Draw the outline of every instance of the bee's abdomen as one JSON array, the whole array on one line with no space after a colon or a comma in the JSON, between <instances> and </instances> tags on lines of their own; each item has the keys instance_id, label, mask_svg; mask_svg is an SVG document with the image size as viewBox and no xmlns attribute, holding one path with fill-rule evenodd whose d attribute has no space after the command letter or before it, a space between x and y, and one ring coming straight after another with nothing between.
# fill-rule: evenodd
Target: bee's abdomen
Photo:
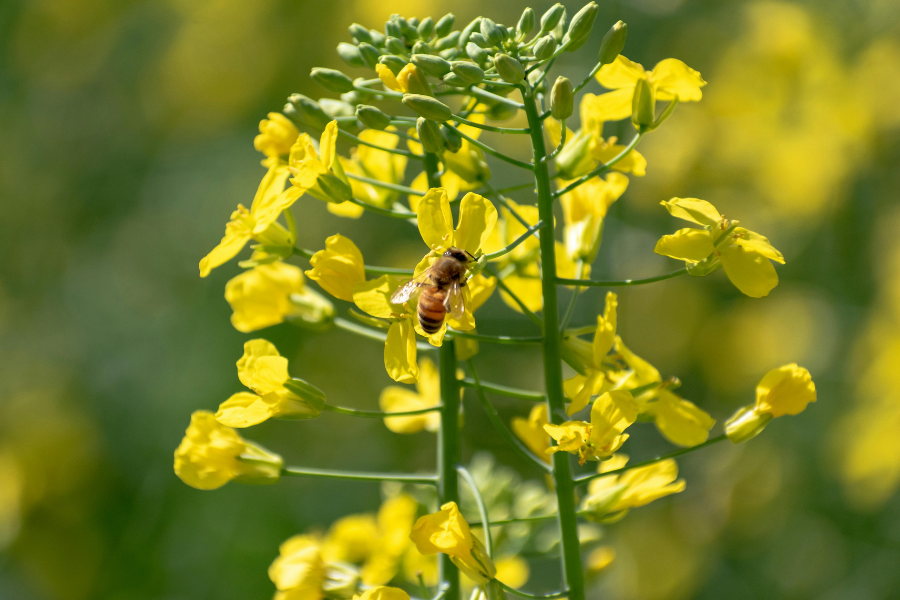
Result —
<instances>
[{"instance_id":1,"label":"bee's abdomen","mask_svg":"<svg viewBox=\"0 0 900 600\"><path fill-rule=\"evenodd\" d=\"M446 309L444 305L444 300L446 296L446 291L436 286L431 286L424 288L420 295L417 307L417 311L419 323L423 331L428 334L433 334L440 330L446 314Z\"/></svg>"}]
</instances>

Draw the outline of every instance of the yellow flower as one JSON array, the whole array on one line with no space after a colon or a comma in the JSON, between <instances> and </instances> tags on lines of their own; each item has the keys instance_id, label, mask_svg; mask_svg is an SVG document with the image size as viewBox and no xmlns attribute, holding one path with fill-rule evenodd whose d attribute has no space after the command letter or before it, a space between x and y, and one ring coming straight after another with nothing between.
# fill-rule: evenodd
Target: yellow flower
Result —
<instances>
[{"instance_id":1,"label":"yellow flower","mask_svg":"<svg viewBox=\"0 0 900 600\"><path fill-rule=\"evenodd\" d=\"M356 285L365 281L365 272L362 254L353 242L339 233L326 239L326 248L315 253L310 260L311 269L306 271L306 275L334 297L347 301L353 302L353 290Z\"/></svg>"},{"instance_id":2,"label":"yellow flower","mask_svg":"<svg viewBox=\"0 0 900 600\"><path fill-rule=\"evenodd\" d=\"M472 537L468 524L460 513L455 502L450 502L441 506L441 511L418 518L409 536L421 554L426 555L441 553L447 554L462 572L477 584L485 584L496 576L496 568L479 539Z\"/></svg>"},{"instance_id":3,"label":"yellow flower","mask_svg":"<svg viewBox=\"0 0 900 600\"><path fill-rule=\"evenodd\" d=\"M769 371L762 379L756 389L756 403L752 406L742 408L726 422L726 433L733 443L740 443L758 435L772 418L788 415L796 415L803 411L809 403L817 400L815 385L808 370L792 363Z\"/></svg>"},{"instance_id":4,"label":"yellow flower","mask_svg":"<svg viewBox=\"0 0 900 600\"><path fill-rule=\"evenodd\" d=\"M219 422L230 427L244 428L260 423L270 418L291 419L305 419L318 417L325 403L325 397L323 393L302 380L292 379L288 373L288 360L280 356L274 344L262 339L255 339L244 343L244 354L237 363L239 380L254 392L238 392L220 405L215 417Z\"/></svg>"},{"instance_id":5,"label":"yellow flower","mask_svg":"<svg viewBox=\"0 0 900 600\"><path fill-rule=\"evenodd\" d=\"M618 173L610 173L606 179L596 177L560 197L560 201L563 211L565 244L568 256L573 260L583 260L590 263L595 259L602 239L603 223L609 207L625 192L629 181L627 177ZM564 187L569 182L560 182L560 187Z\"/></svg>"},{"instance_id":6,"label":"yellow flower","mask_svg":"<svg viewBox=\"0 0 900 600\"><path fill-rule=\"evenodd\" d=\"M543 427L559 444L548 449L546 453L551 454L561 450L578 455L582 464L587 460L605 460L618 450L629 436L622 432L636 421L638 413L638 406L628 391L614 390L603 394L595 401L591 413L591 422L572 421L557 425L548 424Z\"/></svg>"},{"instance_id":7,"label":"yellow flower","mask_svg":"<svg viewBox=\"0 0 900 600\"><path fill-rule=\"evenodd\" d=\"M511 421L511 429L522 442L534 453L549 464L550 460L547 451L550 447L549 438L543 426L549 423L547 407L543 402L534 406L530 412L528 419L514 417Z\"/></svg>"},{"instance_id":8,"label":"yellow flower","mask_svg":"<svg viewBox=\"0 0 900 600\"><path fill-rule=\"evenodd\" d=\"M423 94L432 95L424 73L417 69L413 63L407 63L396 76L387 65L381 64L376 65L376 72L384 85L389 89L397 92Z\"/></svg>"},{"instance_id":9,"label":"yellow flower","mask_svg":"<svg viewBox=\"0 0 900 600\"><path fill-rule=\"evenodd\" d=\"M282 247L288 255L294 243L294 237L276 221L281 212L292 204L294 199L290 190L284 190L285 183L289 175L288 167L273 157L263 162L269 169L260 184L249 211L242 204L232 213L230 221L226 226L225 235L219 243L199 264L201 278L205 277L215 268L223 264L238 254L251 239L263 245Z\"/></svg>"},{"instance_id":10,"label":"yellow flower","mask_svg":"<svg viewBox=\"0 0 900 600\"><path fill-rule=\"evenodd\" d=\"M361 144L354 150L351 159L339 158L344 172L392 184L399 184L403 182L407 160L406 156L395 154ZM369 204L384 208L390 208L398 196L398 192L353 179L349 181L353 197ZM394 132L393 128L383 131L368 129L359 134L360 140L388 148L396 148L399 138ZM328 203L329 212L343 217L357 218L365 211L364 207L350 202L345 202L340 204Z\"/></svg>"},{"instance_id":11,"label":"yellow flower","mask_svg":"<svg viewBox=\"0 0 900 600\"><path fill-rule=\"evenodd\" d=\"M646 71L643 66L619 55L613 63L603 66L596 75L597 81L604 87L613 91L600 95L594 105L599 118L605 120L619 120L632 116L632 101L637 82L642 79L648 83L652 95L659 101L670 101L677 98L680 102L699 101L702 97L701 88L707 84L699 73L678 59L666 59L657 63L651 71Z\"/></svg>"},{"instance_id":12,"label":"yellow flower","mask_svg":"<svg viewBox=\"0 0 900 600\"><path fill-rule=\"evenodd\" d=\"M380 395L379 402L381 409L386 412L398 412L416 410L440 405L440 381L437 369L430 359L426 358L419 362L419 375L417 385L417 392L398 386L390 386L384 389ZM425 430L432 432L438 431L440 424L440 415L438 411L418 415L402 417L389 417L384 419L385 426L390 430L396 433L407 434L415 433Z\"/></svg>"},{"instance_id":13,"label":"yellow flower","mask_svg":"<svg viewBox=\"0 0 900 600\"><path fill-rule=\"evenodd\" d=\"M237 330L246 333L281 323L288 318L313 327L325 325L333 319L334 309L330 302L305 286L301 269L279 261L268 264L262 264L230 280L225 286L225 298L233 310L231 321Z\"/></svg>"},{"instance_id":14,"label":"yellow flower","mask_svg":"<svg viewBox=\"0 0 900 600\"><path fill-rule=\"evenodd\" d=\"M675 459L668 459L645 466L633 468L617 475L611 475L595 479L590 483L588 494L583 501L581 510L590 512L589 518L596 520L616 518L616 513L643 506L659 498L684 491L686 485L684 480L678 480L678 467ZM601 464L598 472L603 473L620 469L628 463L628 456L616 454L609 460Z\"/></svg>"},{"instance_id":15,"label":"yellow flower","mask_svg":"<svg viewBox=\"0 0 900 600\"><path fill-rule=\"evenodd\" d=\"M354 596L354 600L410 600L410 596L403 589L383 586L380 586L366 591L360 596Z\"/></svg>"},{"instance_id":16,"label":"yellow flower","mask_svg":"<svg viewBox=\"0 0 900 600\"><path fill-rule=\"evenodd\" d=\"M281 457L243 439L231 428L219 424L212 413L207 411L195 411L191 417L191 422L181 443L175 451L174 469L177 476L186 484L197 489L206 490L217 489L232 480L248 483L274 483L279 480L283 462Z\"/></svg>"},{"instance_id":17,"label":"yellow flower","mask_svg":"<svg viewBox=\"0 0 900 600\"><path fill-rule=\"evenodd\" d=\"M612 348L616 338L618 296L614 292L607 292L604 314L597 316L597 327L590 349L586 347L587 343L577 338L565 338L563 346L564 353L579 355L586 374L577 374L564 383L564 392L572 401L567 408L567 414L572 415L586 407L592 397L611 388L611 382L605 374L604 359Z\"/></svg>"},{"instance_id":18,"label":"yellow flower","mask_svg":"<svg viewBox=\"0 0 900 600\"><path fill-rule=\"evenodd\" d=\"M330 121L321 135L318 153L308 134L301 134L290 150L289 165L292 186L291 190L291 203L305 193L325 202L340 204L352 198L352 189L340 162L337 158L336 145L338 130L337 121Z\"/></svg>"},{"instance_id":19,"label":"yellow flower","mask_svg":"<svg viewBox=\"0 0 900 600\"><path fill-rule=\"evenodd\" d=\"M259 125L260 134L255 137L254 146L257 150L270 157L288 154L292 146L296 141L300 133L291 121L281 113L270 112L267 119L263 119Z\"/></svg>"},{"instance_id":20,"label":"yellow flower","mask_svg":"<svg viewBox=\"0 0 900 600\"><path fill-rule=\"evenodd\" d=\"M497 211L490 201L479 195L468 192L460 204L458 226L453 230L453 219L446 191L442 188L431 188L420 201L417 210L418 229L424 241L434 252L441 252L450 247L457 247L477 256L497 222Z\"/></svg>"},{"instance_id":21,"label":"yellow flower","mask_svg":"<svg viewBox=\"0 0 900 600\"><path fill-rule=\"evenodd\" d=\"M326 566L320 550L320 544L316 538L306 535L297 535L282 543L279 549L279 555L269 568L268 574L278 591L274 600L320 600L325 597L323 590L326 577Z\"/></svg>"},{"instance_id":22,"label":"yellow flower","mask_svg":"<svg viewBox=\"0 0 900 600\"><path fill-rule=\"evenodd\" d=\"M772 246L767 238L728 221L707 201L691 198L675 198L661 203L674 216L704 226L704 229L688 228L682 229L674 234L663 236L658 242L654 251L659 254L685 261L691 274L705 275L722 266L731 282L745 295L757 298L766 296L778 283L778 276L770 260L784 264L784 259L781 253Z\"/></svg>"}]
</instances>

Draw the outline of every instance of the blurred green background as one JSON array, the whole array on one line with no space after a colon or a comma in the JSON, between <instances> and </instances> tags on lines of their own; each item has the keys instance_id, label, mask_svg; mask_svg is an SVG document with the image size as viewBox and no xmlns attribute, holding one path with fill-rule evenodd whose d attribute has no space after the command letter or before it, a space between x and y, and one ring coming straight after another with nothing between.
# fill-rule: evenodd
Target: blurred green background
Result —
<instances>
[{"instance_id":1,"label":"blurred green background","mask_svg":"<svg viewBox=\"0 0 900 600\"><path fill-rule=\"evenodd\" d=\"M306 76L312 66L345 68L333 50L353 21L378 29L391 12L420 17L454 12L460 25L481 14L512 25L526 4L508 1L62 0L0 1L0 474L0 599L267 599L274 590L265 572L285 538L350 513L376 510L381 494L376 484L292 479L266 489L233 485L205 493L184 486L172 473L172 455L195 408L212 409L239 388L234 365L246 338L231 327L222 288L240 269L233 261L201 281L196 264L218 240L233 206L250 201L263 172L252 143L259 121L294 92L325 96ZM596 597L622 599L743 598L900 598L900 236L900 5L894 0L751 1L633 0L603 3L592 43L561 61L559 72L578 82L593 64L601 33L618 18L630 24L625 55L649 67L665 57L681 58L708 80L702 103L680 105L671 120L641 144L649 169L612 208L594 277L654 276L678 265L651 252L657 237L678 227L657 203L674 195L702 197L770 239L786 256L779 286L763 301L741 296L720 272L704 279L683 278L621 292L619 330L634 350L683 383L682 393L722 421L753 398L753 386L768 369L794 360L812 371L820 397L802 416L774 421L762 436L740 447L718 446L680 460L688 490L630 514L604 531L619 557L593 590ZM433 435L393 435L380 423L327 413L313 422L266 422L245 435L284 455L289 464L332 467L427 469L434 462ZM291 359L292 372L324 388L336 404L373 409L387 379L379 345L338 331L316 334L283 325L261 332ZM302 246L317 248L337 230L354 239L372 264L411 266L423 252L414 229L368 214L358 221L338 219L313 199L295 206ZM537 354L483 345L479 360L484 378L539 390ZM503 463L519 467L468 396L464 455L486 447ZM486 332L512 331L523 322L494 297L478 315L492 320ZM669 448L647 424L636 431L626 450L639 459ZM602 305L602 291L586 293L579 323L589 322ZM492 163L495 183L514 185L520 175ZM528 408L500 399L503 416L525 415ZM514 153L504 140L486 134L482 139Z\"/></svg>"}]
</instances>

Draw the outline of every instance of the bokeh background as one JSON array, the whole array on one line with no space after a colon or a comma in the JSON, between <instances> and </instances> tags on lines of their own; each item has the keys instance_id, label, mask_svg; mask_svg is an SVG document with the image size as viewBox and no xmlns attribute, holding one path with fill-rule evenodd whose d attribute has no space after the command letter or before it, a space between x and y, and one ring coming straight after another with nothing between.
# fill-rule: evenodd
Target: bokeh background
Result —
<instances>
[{"instance_id":1,"label":"bokeh background","mask_svg":"<svg viewBox=\"0 0 900 600\"><path fill-rule=\"evenodd\" d=\"M173 476L172 455L195 408L214 408L240 386L233 366L247 337L231 328L222 286L240 270L234 261L201 281L196 263L217 242L232 207L251 199L263 171L251 143L259 121L294 92L325 96L306 76L313 65L344 69L334 50L352 20L376 28L392 13L421 17L453 11L461 23L482 14L513 25L525 4L514 1L356 0L3 0L0 11L0 597L11 600L269 598L273 588L265 573L282 540L311 527L325 528L341 515L375 510L381 498L377 484L291 479L266 489L231 485L215 492L193 491ZM795 360L812 370L820 400L799 417L780 419L749 444L718 446L680 460L688 490L642 509L603 531L619 556L594 587L596 597L621 599L762 598L882 599L900 597L900 206L900 7L896 0L821 0L797 1L632 0L602 3L593 41L559 64L576 82L593 64L601 33L618 18L630 24L626 56L649 66L666 57L680 57L708 80L702 103L680 105L672 118L641 144L650 168L613 207L595 277L640 277L666 272L677 265L651 252L657 237L678 227L657 204L673 195L701 197L768 237L787 257L779 286L764 301L743 297L719 273L621 291L620 331L633 349L684 382L683 393L721 421L752 398L755 381L770 368ZM417 469L433 464L433 435L393 435L379 422L327 414L312 422L269 422L247 434L298 465ZM372 409L387 380L378 344L335 331L318 335L285 324L262 332L290 358L293 372L325 388L334 403ZM409 266L422 252L415 231L368 214L358 221L340 220L312 199L295 208L303 246L317 248L338 229L358 242L369 262ZM482 377L523 387L538 386L536 353L482 346ZM515 470L520 467L468 397L464 456L484 447ZM523 322L494 297L482 311L497 331L511 331ZM638 459L670 448L644 425L628 450ZM580 323L601 308L602 291L585 294ZM495 165L494 182L514 185L520 175ZM528 412L514 401L497 401L505 417ZM554 565L534 564L532 577L552 576Z\"/></svg>"}]
</instances>

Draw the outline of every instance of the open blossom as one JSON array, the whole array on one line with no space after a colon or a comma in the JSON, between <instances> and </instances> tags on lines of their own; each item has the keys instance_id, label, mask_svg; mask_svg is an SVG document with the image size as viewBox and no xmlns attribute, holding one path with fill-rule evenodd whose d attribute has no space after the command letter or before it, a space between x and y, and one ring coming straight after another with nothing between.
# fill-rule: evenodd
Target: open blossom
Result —
<instances>
[{"instance_id":1,"label":"open blossom","mask_svg":"<svg viewBox=\"0 0 900 600\"><path fill-rule=\"evenodd\" d=\"M620 55L610 64L604 65L596 74L597 81L604 87L613 91L598 96L595 105L598 115L605 120L620 120L631 116L634 92L638 81L643 79L649 84L650 90L657 101L670 101L676 99L681 102L699 101L702 97L701 88L707 84L698 72L677 59L665 59L656 64L652 70L648 71L641 65Z\"/></svg>"},{"instance_id":2,"label":"open blossom","mask_svg":"<svg viewBox=\"0 0 900 600\"><path fill-rule=\"evenodd\" d=\"M675 459L668 459L645 466L632 468L619 474L614 474L592 480L589 485L588 494L583 500L581 510L589 512L588 519L601 520L631 508L643 506L659 498L684 491L686 485L684 480L678 480L678 467ZM629 456L617 454L600 465L599 472L604 473L617 470L625 467Z\"/></svg>"},{"instance_id":3,"label":"open blossom","mask_svg":"<svg viewBox=\"0 0 900 600\"><path fill-rule=\"evenodd\" d=\"M291 148L288 164L291 175L290 201L292 202L304 194L308 194L320 200L331 203L342 203L352 198L352 190L336 151L338 128L336 121L330 121L320 137L318 152L314 146L308 134L301 134Z\"/></svg>"},{"instance_id":4,"label":"open blossom","mask_svg":"<svg viewBox=\"0 0 900 600\"><path fill-rule=\"evenodd\" d=\"M756 391L756 401L754 405L742 408L726 422L726 433L732 442L740 443L758 435L772 418L800 414L810 402L816 402L817 396L815 385L808 370L792 363L769 371L758 384Z\"/></svg>"},{"instance_id":5,"label":"open blossom","mask_svg":"<svg viewBox=\"0 0 900 600\"><path fill-rule=\"evenodd\" d=\"M569 421L559 425L549 424L544 426L545 431L558 443L547 450L548 455L562 450L578 455L582 464L587 460L604 460L610 457L612 453L619 449L629 436L622 432L637 420L638 406L628 391L614 390L603 394L596 400L592 408L590 423L579 421Z\"/></svg>"},{"instance_id":6,"label":"open blossom","mask_svg":"<svg viewBox=\"0 0 900 600\"><path fill-rule=\"evenodd\" d=\"M291 121L281 113L270 112L267 119L263 119L259 125L260 134L254 138L254 147L267 156L277 156L289 154L292 145L296 142L300 133Z\"/></svg>"},{"instance_id":7,"label":"open blossom","mask_svg":"<svg viewBox=\"0 0 900 600\"><path fill-rule=\"evenodd\" d=\"M365 269L362 255L358 248L349 238L336 234L326 239L325 249L315 253L310 260L311 269L306 271L306 275L321 286L325 291L337 298L347 301L353 301L354 288L357 284L365 281Z\"/></svg>"},{"instance_id":8,"label":"open blossom","mask_svg":"<svg viewBox=\"0 0 900 600\"><path fill-rule=\"evenodd\" d=\"M477 584L485 584L496 576L497 569L480 540L472 536L468 524L462 516L455 502L449 502L441 506L441 511L418 518L409 536L421 554L426 555L441 553L447 554L465 575Z\"/></svg>"}]
</instances>

